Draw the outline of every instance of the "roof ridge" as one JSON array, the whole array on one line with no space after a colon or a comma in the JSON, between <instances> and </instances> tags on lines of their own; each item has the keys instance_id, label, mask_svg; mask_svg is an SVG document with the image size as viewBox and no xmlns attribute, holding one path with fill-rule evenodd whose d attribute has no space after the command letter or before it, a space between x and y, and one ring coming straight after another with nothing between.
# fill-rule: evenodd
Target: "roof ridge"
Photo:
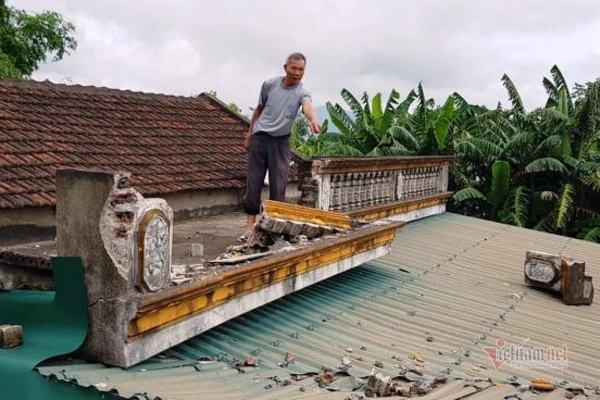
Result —
<instances>
[{"instance_id":1,"label":"roof ridge","mask_svg":"<svg viewBox=\"0 0 600 400\"><path fill-rule=\"evenodd\" d=\"M0 79L0 87L35 88L60 91L74 93L72 92L91 94L97 94L101 93L113 95L119 95L131 97L155 97L197 102L203 97L199 96L189 96L151 92L139 91L128 89L113 88L105 86L86 85L75 83L57 83L47 79L42 81L31 79L18 80L14 79Z\"/></svg>"},{"instance_id":2,"label":"roof ridge","mask_svg":"<svg viewBox=\"0 0 600 400\"><path fill-rule=\"evenodd\" d=\"M223 101L215 96L211 94L206 92L202 92L199 96L199 97L203 97L208 99L216 103L220 106L224 108L229 114L239 119L245 123L250 124L250 120L245 116L244 115L233 110Z\"/></svg>"}]
</instances>

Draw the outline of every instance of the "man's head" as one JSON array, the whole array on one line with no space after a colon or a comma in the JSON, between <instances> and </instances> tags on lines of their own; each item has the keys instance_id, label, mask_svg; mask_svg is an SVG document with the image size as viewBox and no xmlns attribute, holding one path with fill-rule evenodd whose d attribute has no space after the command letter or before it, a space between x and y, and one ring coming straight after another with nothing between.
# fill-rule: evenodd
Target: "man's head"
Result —
<instances>
[{"instance_id":1,"label":"man's head","mask_svg":"<svg viewBox=\"0 0 600 400\"><path fill-rule=\"evenodd\" d=\"M284 69L286 73L286 83L293 85L299 82L303 77L306 64L306 58L302 53L296 52L289 55L284 65Z\"/></svg>"}]
</instances>

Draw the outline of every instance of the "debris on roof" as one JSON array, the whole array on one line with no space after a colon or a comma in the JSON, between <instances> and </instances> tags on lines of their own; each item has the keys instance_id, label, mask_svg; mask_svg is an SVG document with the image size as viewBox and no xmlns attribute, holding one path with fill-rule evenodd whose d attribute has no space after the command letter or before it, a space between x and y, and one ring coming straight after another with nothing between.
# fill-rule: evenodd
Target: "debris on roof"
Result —
<instances>
[{"instance_id":1,"label":"debris on roof","mask_svg":"<svg viewBox=\"0 0 600 400\"><path fill-rule=\"evenodd\" d=\"M365 398L368 380L375 367L375 376L397 378L399 391L424 377L439 379L441 384L428 394L416 398L431 399L587 399L600 397L600 379L597 361L600 357L600 306L596 303L583 307L568 307L549 293L530 289L522 280L522 255L529 248L587 260L587 273L591 276L600 276L600 245L592 243L452 214L447 213L407 224L393 243L390 254L239 316L127 370L78 360L61 360L38 367L41 374L63 380L74 380L84 387L103 383L102 390L115 390L125 397L144 391L147 398L190 399L282 399L330 399ZM523 343L526 348L568 348L568 368L529 368L519 364L519 360L498 359L496 350ZM543 378L556 387L544 393L531 386ZM234 366L249 357L256 361L256 366ZM330 384L324 386L314 379L321 375L325 382L331 378Z\"/></svg>"}]
</instances>

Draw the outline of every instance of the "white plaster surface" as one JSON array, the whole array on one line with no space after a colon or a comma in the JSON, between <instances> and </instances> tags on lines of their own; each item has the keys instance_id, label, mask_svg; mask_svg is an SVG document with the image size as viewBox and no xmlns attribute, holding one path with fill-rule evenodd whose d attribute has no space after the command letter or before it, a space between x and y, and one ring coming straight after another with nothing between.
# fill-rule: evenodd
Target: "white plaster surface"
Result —
<instances>
[{"instance_id":1,"label":"white plaster surface","mask_svg":"<svg viewBox=\"0 0 600 400\"><path fill-rule=\"evenodd\" d=\"M440 214L445 212L446 208L446 203L438 205L429 207L393 216L389 218L393 221L407 222L423 218L434 215Z\"/></svg>"}]
</instances>

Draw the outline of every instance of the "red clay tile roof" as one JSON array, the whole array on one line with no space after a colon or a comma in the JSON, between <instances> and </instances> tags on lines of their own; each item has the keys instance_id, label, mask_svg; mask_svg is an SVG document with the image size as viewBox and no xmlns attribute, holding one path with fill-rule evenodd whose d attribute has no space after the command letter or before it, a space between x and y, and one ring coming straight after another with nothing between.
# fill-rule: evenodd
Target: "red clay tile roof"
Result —
<instances>
[{"instance_id":1,"label":"red clay tile roof","mask_svg":"<svg viewBox=\"0 0 600 400\"><path fill-rule=\"evenodd\" d=\"M248 122L233 113L216 100L204 95L194 98L142 93L105 88L74 86L45 82L0 80L0 208L13 208L55 205L55 170L60 167L69 167L122 170L131 172L133 185L145 196L200 189L240 188L245 184L246 154L243 148L243 137L248 128Z\"/></svg>"}]
</instances>

